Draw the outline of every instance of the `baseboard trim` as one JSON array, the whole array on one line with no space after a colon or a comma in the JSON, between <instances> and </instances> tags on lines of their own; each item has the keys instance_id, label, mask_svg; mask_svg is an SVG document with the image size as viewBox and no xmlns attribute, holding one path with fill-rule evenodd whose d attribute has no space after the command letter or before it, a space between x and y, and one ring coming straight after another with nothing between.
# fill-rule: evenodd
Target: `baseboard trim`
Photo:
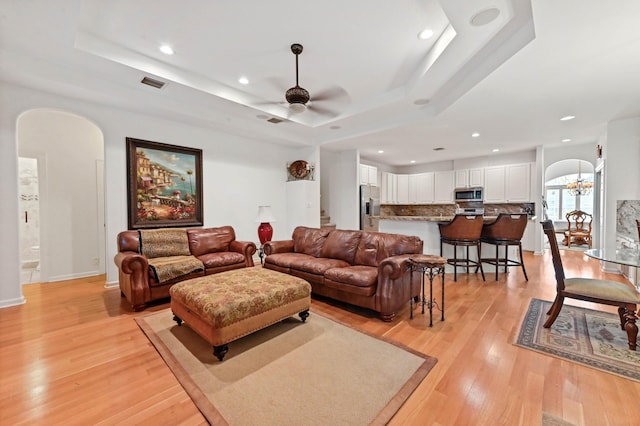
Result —
<instances>
[{"instance_id":1,"label":"baseboard trim","mask_svg":"<svg viewBox=\"0 0 640 426\"><path fill-rule=\"evenodd\" d=\"M12 299L0 300L0 309L3 308L25 304L26 300L24 296L20 296L22 297Z\"/></svg>"}]
</instances>

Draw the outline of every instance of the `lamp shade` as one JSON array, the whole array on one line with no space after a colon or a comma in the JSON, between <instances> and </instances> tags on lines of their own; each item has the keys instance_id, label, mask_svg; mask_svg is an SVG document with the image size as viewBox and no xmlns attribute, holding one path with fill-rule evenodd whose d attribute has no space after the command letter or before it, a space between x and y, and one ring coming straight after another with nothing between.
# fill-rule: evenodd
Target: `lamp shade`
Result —
<instances>
[{"instance_id":1,"label":"lamp shade","mask_svg":"<svg viewBox=\"0 0 640 426\"><path fill-rule=\"evenodd\" d=\"M276 220L271 208L271 206L259 206L258 209L258 213L256 218L256 222L263 223L275 222Z\"/></svg>"}]
</instances>

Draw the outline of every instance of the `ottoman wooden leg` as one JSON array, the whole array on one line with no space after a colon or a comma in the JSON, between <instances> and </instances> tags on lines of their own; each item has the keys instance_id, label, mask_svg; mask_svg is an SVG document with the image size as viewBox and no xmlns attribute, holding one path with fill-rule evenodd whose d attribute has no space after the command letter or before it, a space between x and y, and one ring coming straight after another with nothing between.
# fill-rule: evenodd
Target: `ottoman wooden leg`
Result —
<instances>
[{"instance_id":1,"label":"ottoman wooden leg","mask_svg":"<svg viewBox=\"0 0 640 426\"><path fill-rule=\"evenodd\" d=\"M182 326L181 325L183 321L179 317L174 314L173 319L178 325L178 326Z\"/></svg>"},{"instance_id":2,"label":"ottoman wooden leg","mask_svg":"<svg viewBox=\"0 0 640 426\"><path fill-rule=\"evenodd\" d=\"M213 347L213 354L220 360L218 361L223 361L224 356L225 356L228 351L228 346L229 345L225 344L224 345L216 346Z\"/></svg>"},{"instance_id":3,"label":"ottoman wooden leg","mask_svg":"<svg viewBox=\"0 0 640 426\"><path fill-rule=\"evenodd\" d=\"M309 315L309 311L308 309L299 313L299 317L300 317L303 323L307 320L306 319Z\"/></svg>"}]
</instances>

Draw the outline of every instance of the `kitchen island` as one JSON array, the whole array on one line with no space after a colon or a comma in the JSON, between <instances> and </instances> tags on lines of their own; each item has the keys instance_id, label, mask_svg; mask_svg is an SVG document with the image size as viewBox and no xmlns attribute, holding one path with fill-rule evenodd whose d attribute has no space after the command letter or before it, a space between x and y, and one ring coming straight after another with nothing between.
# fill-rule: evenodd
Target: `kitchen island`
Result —
<instances>
[{"instance_id":1,"label":"kitchen island","mask_svg":"<svg viewBox=\"0 0 640 426\"><path fill-rule=\"evenodd\" d=\"M453 216L380 216L378 219L378 228L380 232L392 233L417 236L423 240L423 254L440 255L440 234L438 226L439 222L448 222L453 219ZM534 226L539 226L535 220L536 216L531 216L523 237L522 242L523 250L534 251L532 238ZM453 247L445 244L443 256L449 258L453 257ZM509 256L517 259L516 248L511 246ZM497 216L484 216L484 222L491 222L495 220ZM483 268L486 271L494 271L493 266L484 263ZM472 259L476 259L475 248L469 252ZM490 246L482 246L483 251L488 250ZM493 256L495 252L493 248L492 251L487 253Z\"/></svg>"}]
</instances>

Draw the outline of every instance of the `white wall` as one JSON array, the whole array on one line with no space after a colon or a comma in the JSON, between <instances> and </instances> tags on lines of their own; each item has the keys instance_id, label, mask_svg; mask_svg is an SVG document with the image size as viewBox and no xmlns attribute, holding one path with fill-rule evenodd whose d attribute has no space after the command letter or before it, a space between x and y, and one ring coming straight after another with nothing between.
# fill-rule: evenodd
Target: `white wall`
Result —
<instances>
[{"instance_id":1,"label":"white wall","mask_svg":"<svg viewBox=\"0 0 640 426\"><path fill-rule=\"evenodd\" d=\"M329 190L325 191L324 184L322 189L323 193L323 198L329 198L328 203L323 200L323 208L329 207L329 211L325 211L326 214L331 216L331 222L335 224L338 229L359 229L359 182L358 177L360 160L358 152L354 150L337 152L324 151L322 155L323 160L322 173L330 175L323 182L328 182L328 186Z\"/></svg>"},{"instance_id":2,"label":"white wall","mask_svg":"<svg viewBox=\"0 0 640 426\"><path fill-rule=\"evenodd\" d=\"M103 223L99 223L98 205L105 195L99 191L98 165L103 161L103 137L101 131L92 123L81 117L64 112L44 109L35 109L22 114L18 121L18 133L19 155L39 158L39 169L46 171L40 180L40 229L43 234L40 243L40 278L45 281L56 281L100 274L100 264L104 265L104 252L100 246L104 230Z\"/></svg>"},{"instance_id":3,"label":"white wall","mask_svg":"<svg viewBox=\"0 0 640 426\"><path fill-rule=\"evenodd\" d=\"M112 260L116 252L116 234L127 228L126 167L126 136L177 145L203 149L204 226L233 225L238 239L258 242L255 218L258 205L267 204L272 206L276 217L286 218L286 161L296 161L298 154L295 149L247 139L212 129L175 122L125 110L93 104L38 91L0 83L0 194L4 202L0 204L0 210L3 220L0 224L0 234L4 236L0 249L0 307L21 303L23 298L19 281L19 264L17 154L16 122L20 114L31 109L44 107L63 110L85 117L97 125L104 135L105 184L106 206L107 281L112 284L117 282L117 270ZM286 227L274 227L274 239L289 238L285 233Z\"/></svg>"},{"instance_id":4,"label":"white wall","mask_svg":"<svg viewBox=\"0 0 640 426\"><path fill-rule=\"evenodd\" d=\"M609 122L607 129L607 139L603 147L603 157L605 161L604 176L605 183L604 222L604 247L608 250L615 250L616 244L616 201L621 200L640 200L640 170L638 166L640 159L640 117Z\"/></svg>"}]
</instances>

